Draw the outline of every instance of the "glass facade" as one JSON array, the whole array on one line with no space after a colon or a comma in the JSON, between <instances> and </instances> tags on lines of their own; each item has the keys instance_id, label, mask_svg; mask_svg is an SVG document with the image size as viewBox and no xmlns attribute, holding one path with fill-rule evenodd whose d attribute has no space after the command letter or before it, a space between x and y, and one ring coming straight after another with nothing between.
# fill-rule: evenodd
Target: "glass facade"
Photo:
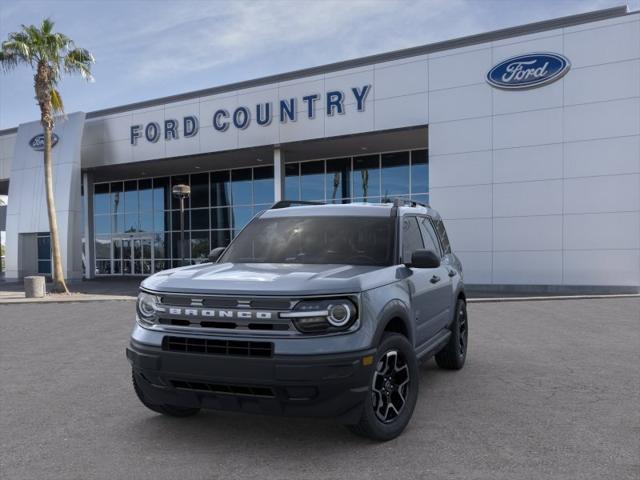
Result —
<instances>
[{"instance_id":1,"label":"glass facade","mask_svg":"<svg viewBox=\"0 0 640 480\"><path fill-rule=\"evenodd\" d=\"M228 244L256 213L269 207L274 201L273 166L257 166L245 168L101 183L94 184L93 205L95 267L96 275L144 275L181 265L183 251L186 265L206 261L210 249ZM406 151L291 163L285 164L285 199L325 201L329 203L346 203L354 201L378 202L387 196L401 196L428 203L428 150ZM170 194L172 187L179 184L190 185L191 195L185 202L184 222L185 238L181 244L181 225L180 202Z\"/></svg>"},{"instance_id":2,"label":"glass facade","mask_svg":"<svg viewBox=\"0 0 640 480\"><path fill-rule=\"evenodd\" d=\"M285 173L285 198L291 200L323 201L329 203L370 202L379 202L388 197L407 197L423 203L428 203L428 150L405 151L321 160L317 160L286 164Z\"/></svg>"},{"instance_id":3,"label":"glass facade","mask_svg":"<svg viewBox=\"0 0 640 480\"><path fill-rule=\"evenodd\" d=\"M101 183L94 184L93 208L96 275L144 275L181 265L183 252L186 264L199 263L205 260L210 250L218 246L227 246L236 231L240 230L257 212L266 208L274 201L273 166L260 167ZM191 196L185 201L184 222L184 244L181 243L181 222L180 201L171 194L172 186L183 184L191 186Z\"/></svg>"}]
</instances>

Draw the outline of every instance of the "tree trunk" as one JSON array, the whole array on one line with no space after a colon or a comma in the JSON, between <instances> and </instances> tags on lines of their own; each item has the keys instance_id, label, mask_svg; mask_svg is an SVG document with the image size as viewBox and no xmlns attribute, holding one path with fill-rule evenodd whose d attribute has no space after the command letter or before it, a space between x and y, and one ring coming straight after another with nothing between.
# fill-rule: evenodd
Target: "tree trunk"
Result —
<instances>
[{"instance_id":1,"label":"tree trunk","mask_svg":"<svg viewBox=\"0 0 640 480\"><path fill-rule=\"evenodd\" d=\"M45 183L48 215L51 240L53 269L53 291L60 292L69 293L68 289L66 285L63 272L59 238L58 233L57 217L55 209L55 203L53 189L53 181L51 151L51 146L52 128L45 125L44 130L45 141L44 160Z\"/></svg>"},{"instance_id":2,"label":"tree trunk","mask_svg":"<svg viewBox=\"0 0 640 480\"><path fill-rule=\"evenodd\" d=\"M52 253L52 261L53 291L69 293L65 281L63 272L57 221L53 189L52 156L52 133L54 121L53 114L53 108L51 100L51 70L45 63L39 62L35 79L35 91L41 112L41 123L44 129L44 170L47 207Z\"/></svg>"}]
</instances>

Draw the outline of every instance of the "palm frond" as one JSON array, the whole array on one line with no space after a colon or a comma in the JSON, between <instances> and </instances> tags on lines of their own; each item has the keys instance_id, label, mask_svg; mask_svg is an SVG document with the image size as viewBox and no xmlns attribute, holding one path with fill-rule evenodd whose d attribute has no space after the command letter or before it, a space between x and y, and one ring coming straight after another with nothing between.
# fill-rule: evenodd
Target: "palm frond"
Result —
<instances>
[{"instance_id":1,"label":"palm frond","mask_svg":"<svg viewBox=\"0 0 640 480\"><path fill-rule=\"evenodd\" d=\"M19 57L28 63L32 63L33 59L33 51L30 44L29 39L22 36L17 35L13 36L10 35L9 40L3 42L1 47L2 51L9 52Z\"/></svg>"},{"instance_id":2,"label":"palm frond","mask_svg":"<svg viewBox=\"0 0 640 480\"><path fill-rule=\"evenodd\" d=\"M51 19L52 18L48 17L44 19L43 20L40 29L45 36L50 35L53 30L53 28L55 24Z\"/></svg>"},{"instance_id":3,"label":"palm frond","mask_svg":"<svg viewBox=\"0 0 640 480\"><path fill-rule=\"evenodd\" d=\"M64 107L62 99L60 94L58 90L52 87L51 92L51 102L54 114L55 113L64 113Z\"/></svg>"},{"instance_id":4,"label":"palm frond","mask_svg":"<svg viewBox=\"0 0 640 480\"><path fill-rule=\"evenodd\" d=\"M66 73L78 73L85 79L89 81L93 80L91 72L91 66L95 61L94 57L88 50L81 48L75 48L67 53L67 54L64 58L64 68Z\"/></svg>"},{"instance_id":5,"label":"palm frond","mask_svg":"<svg viewBox=\"0 0 640 480\"><path fill-rule=\"evenodd\" d=\"M19 62L18 56L10 52L6 51L0 50L0 64L5 71L11 70L17 66Z\"/></svg>"}]
</instances>

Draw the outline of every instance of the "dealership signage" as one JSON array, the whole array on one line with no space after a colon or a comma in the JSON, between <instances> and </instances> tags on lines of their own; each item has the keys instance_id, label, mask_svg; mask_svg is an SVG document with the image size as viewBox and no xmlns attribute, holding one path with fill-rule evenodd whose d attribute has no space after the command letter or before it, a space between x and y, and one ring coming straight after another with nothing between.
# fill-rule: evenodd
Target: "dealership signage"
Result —
<instances>
[{"instance_id":1,"label":"dealership signage","mask_svg":"<svg viewBox=\"0 0 640 480\"><path fill-rule=\"evenodd\" d=\"M488 73L486 78L488 83L497 88L511 90L535 88L548 84L560 78L566 74L570 67L570 63L568 59L560 54L552 53L533 53L510 58L501 62L492 68Z\"/></svg>"},{"instance_id":2,"label":"dealership signage","mask_svg":"<svg viewBox=\"0 0 640 480\"><path fill-rule=\"evenodd\" d=\"M29 142L30 147L37 151L44 151L45 147L45 139L43 133L33 136ZM52 132L51 137L51 146L52 148L58 143L59 139L58 135Z\"/></svg>"},{"instance_id":3,"label":"dealership signage","mask_svg":"<svg viewBox=\"0 0 640 480\"><path fill-rule=\"evenodd\" d=\"M295 122L301 114L311 120L315 119L317 110L322 108L328 117L346 113L345 104L351 102L355 103L357 112L363 112L365 108L365 103L371 88L370 83L359 87L353 87L347 92L339 90L329 91L323 97L319 94L313 93L298 97L293 97L279 100L275 105L271 102L264 102L253 105L242 105L231 111L224 108L217 109L206 121L212 125L214 130L218 132L224 132L230 129L244 130L254 123L261 128L270 124L277 115L280 123ZM162 125L153 121L144 125L138 124L130 126L130 145L137 145L140 138L152 143L156 143L162 138L167 141L182 137L187 138L197 136L199 129L200 119L195 115L186 115L180 119L174 118L165 119Z\"/></svg>"}]
</instances>

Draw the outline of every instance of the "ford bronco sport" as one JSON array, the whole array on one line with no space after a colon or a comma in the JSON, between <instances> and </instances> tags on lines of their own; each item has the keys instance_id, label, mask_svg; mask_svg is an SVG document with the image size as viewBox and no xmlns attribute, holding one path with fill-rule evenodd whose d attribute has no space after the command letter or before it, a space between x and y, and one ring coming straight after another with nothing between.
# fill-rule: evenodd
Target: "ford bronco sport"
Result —
<instances>
[{"instance_id":1,"label":"ford bronco sport","mask_svg":"<svg viewBox=\"0 0 640 480\"><path fill-rule=\"evenodd\" d=\"M202 408L288 415L334 417L359 434L379 441L397 437L409 422L417 400L420 375L417 362L433 357L441 368L456 370L464 366L467 349L468 327L461 263L452 252L440 214L429 207L402 200L387 203L325 205L283 201L256 215L228 247L212 250L209 262L160 272L142 281L137 304L137 319L126 354L132 366L133 386L141 402L155 412L178 417L194 415Z\"/></svg>"}]
</instances>

